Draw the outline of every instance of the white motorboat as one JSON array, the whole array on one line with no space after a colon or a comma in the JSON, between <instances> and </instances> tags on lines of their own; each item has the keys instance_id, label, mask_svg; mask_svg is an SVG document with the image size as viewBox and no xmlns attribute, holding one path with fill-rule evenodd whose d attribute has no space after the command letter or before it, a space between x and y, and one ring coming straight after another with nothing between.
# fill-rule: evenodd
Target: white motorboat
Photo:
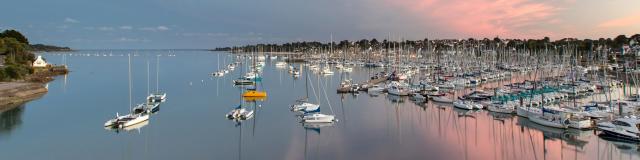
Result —
<instances>
[{"instance_id":1,"label":"white motorboat","mask_svg":"<svg viewBox=\"0 0 640 160\"><path fill-rule=\"evenodd\" d=\"M331 115L327 115L319 113L311 113L313 114L308 114L303 116L302 121L305 123L331 123L335 121L336 121L335 116Z\"/></svg>"},{"instance_id":2,"label":"white motorboat","mask_svg":"<svg viewBox=\"0 0 640 160\"><path fill-rule=\"evenodd\" d=\"M633 117L625 117L623 118L618 118L610 122L602 122L597 124L598 129L601 130L604 135L609 136L615 139L622 140L632 141L636 142L640 142L640 131L638 127L640 124L640 119Z\"/></svg>"}]
</instances>

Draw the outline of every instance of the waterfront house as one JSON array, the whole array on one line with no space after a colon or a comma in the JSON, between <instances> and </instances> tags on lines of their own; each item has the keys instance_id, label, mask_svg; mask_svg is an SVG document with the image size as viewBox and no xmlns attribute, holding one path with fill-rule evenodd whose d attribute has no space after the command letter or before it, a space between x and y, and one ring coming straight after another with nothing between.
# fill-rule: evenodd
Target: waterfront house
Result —
<instances>
[{"instance_id":1,"label":"waterfront house","mask_svg":"<svg viewBox=\"0 0 640 160\"><path fill-rule=\"evenodd\" d=\"M33 63L33 67L47 67L48 65L46 61L40 56L38 56L36 60Z\"/></svg>"}]
</instances>

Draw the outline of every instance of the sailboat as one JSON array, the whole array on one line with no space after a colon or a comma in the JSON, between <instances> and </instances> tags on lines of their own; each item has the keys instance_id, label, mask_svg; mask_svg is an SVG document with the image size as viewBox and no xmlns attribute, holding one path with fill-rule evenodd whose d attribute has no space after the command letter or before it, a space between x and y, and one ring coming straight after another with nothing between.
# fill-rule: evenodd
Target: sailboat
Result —
<instances>
[{"instance_id":1,"label":"sailboat","mask_svg":"<svg viewBox=\"0 0 640 160\"><path fill-rule=\"evenodd\" d=\"M166 96L167 96L165 92L161 92L159 89L159 56L157 56L157 60L156 69L157 73L156 74L156 92L152 93L147 97L147 101L150 102L163 102L166 100Z\"/></svg>"},{"instance_id":2,"label":"sailboat","mask_svg":"<svg viewBox=\"0 0 640 160\"><path fill-rule=\"evenodd\" d=\"M139 104L135 107L134 106L133 113L139 114L137 113L154 113L158 111L159 111L159 107L160 103L161 100L157 101L156 102L154 98L149 99L148 97L147 100L145 103ZM147 60L147 94L150 94L149 88L149 64Z\"/></svg>"},{"instance_id":3,"label":"sailboat","mask_svg":"<svg viewBox=\"0 0 640 160\"><path fill-rule=\"evenodd\" d=\"M254 73L253 78L253 88L246 89L248 90L241 95L244 97L266 97L267 95L268 94L264 91L258 91L257 88L257 81L261 80L261 77L259 80L259 75L255 72L251 72L249 73ZM255 63L255 58L253 58L254 60L254 65Z\"/></svg>"},{"instance_id":4,"label":"sailboat","mask_svg":"<svg viewBox=\"0 0 640 160\"><path fill-rule=\"evenodd\" d=\"M309 78L308 74L309 70L305 71L305 85L306 97L305 97L301 99L297 100L297 104L294 104L290 107L292 111L300 111L305 113L318 112L319 112L320 108L319 110L320 105L308 102L309 94L308 90L309 86ZM315 95L315 90L314 93Z\"/></svg>"},{"instance_id":5,"label":"sailboat","mask_svg":"<svg viewBox=\"0 0 640 160\"><path fill-rule=\"evenodd\" d=\"M569 120L563 117L563 112L549 109L543 107L542 109L543 111L541 115L531 115L528 117L531 121L544 126L558 128L567 128L570 123Z\"/></svg>"},{"instance_id":6,"label":"sailboat","mask_svg":"<svg viewBox=\"0 0 640 160\"><path fill-rule=\"evenodd\" d=\"M135 125L136 124L147 121L149 118L149 114L145 113L134 113L131 107L131 90L132 86L131 77L131 57L129 54L129 104L131 113L127 115L121 116L117 113L116 112L116 117L105 122L104 127L111 128L115 127L119 128L123 128Z\"/></svg>"},{"instance_id":7,"label":"sailboat","mask_svg":"<svg viewBox=\"0 0 640 160\"><path fill-rule=\"evenodd\" d=\"M303 115L302 120L303 123L332 123L336 121L335 115L329 115L320 113L318 107L318 112L310 113ZM324 90L324 94L327 101L328 106L329 106L332 113L333 113L333 111L330 103L327 97L326 90ZM318 76L318 84L320 84L320 81ZM319 88L319 92L320 90L322 88Z\"/></svg>"}]
</instances>

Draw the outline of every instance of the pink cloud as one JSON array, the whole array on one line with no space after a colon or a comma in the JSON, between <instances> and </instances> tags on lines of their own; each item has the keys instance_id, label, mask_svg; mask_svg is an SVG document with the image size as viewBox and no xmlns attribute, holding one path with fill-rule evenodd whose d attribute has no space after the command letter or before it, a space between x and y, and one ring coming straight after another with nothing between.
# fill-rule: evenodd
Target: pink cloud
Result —
<instances>
[{"instance_id":1,"label":"pink cloud","mask_svg":"<svg viewBox=\"0 0 640 160\"><path fill-rule=\"evenodd\" d=\"M423 24L435 24L443 28L447 28L453 32L468 35L485 37L498 36L516 37L531 36L542 34L554 34L550 31L541 29L543 26L561 23L560 19L553 17L562 9L546 2L534 2L527 0L446 0L405 0L401 1L389 0L388 2L422 18Z\"/></svg>"},{"instance_id":2,"label":"pink cloud","mask_svg":"<svg viewBox=\"0 0 640 160\"><path fill-rule=\"evenodd\" d=\"M640 13L635 13L637 14L632 14L627 16L613 19L598 24L598 27L604 28L623 27L629 27L635 25L640 24Z\"/></svg>"}]
</instances>

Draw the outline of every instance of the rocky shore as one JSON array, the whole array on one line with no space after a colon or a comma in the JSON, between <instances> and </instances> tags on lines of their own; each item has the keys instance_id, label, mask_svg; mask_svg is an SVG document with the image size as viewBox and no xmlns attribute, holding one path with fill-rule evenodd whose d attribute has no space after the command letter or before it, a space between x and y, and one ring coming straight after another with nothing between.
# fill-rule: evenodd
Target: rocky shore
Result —
<instances>
[{"instance_id":1,"label":"rocky shore","mask_svg":"<svg viewBox=\"0 0 640 160\"><path fill-rule=\"evenodd\" d=\"M17 104L21 103L38 98L45 94L48 90L44 86L44 84L40 83L18 82L0 82L0 109L9 106L13 106L13 104Z\"/></svg>"}]
</instances>

